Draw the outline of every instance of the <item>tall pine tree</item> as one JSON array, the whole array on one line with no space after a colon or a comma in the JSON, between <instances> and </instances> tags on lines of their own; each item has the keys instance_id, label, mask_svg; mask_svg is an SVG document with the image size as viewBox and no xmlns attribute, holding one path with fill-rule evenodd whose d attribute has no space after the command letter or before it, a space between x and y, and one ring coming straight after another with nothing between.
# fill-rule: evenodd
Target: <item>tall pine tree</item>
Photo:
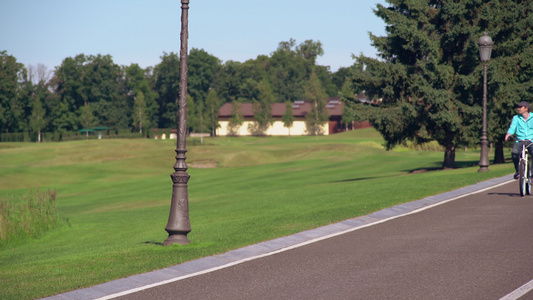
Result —
<instances>
[{"instance_id":1,"label":"tall pine tree","mask_svg":"<svg viewBox=\"0 0 533 300\"><path fill-rule=\"evenodd\" d=\"M354 114L361 118L366 118L383 136L389 149L396 145L411 141L419 143L435 140L445 148L443 168L453 168L455 164L455 151L457 147L479 141L482 91L480 84L480 66L477 41L483 30L480 26L481 20L486 20L491 17L488 12L492 4L474 0L452 1L416 0L386 0L391 5L387 8L378 4L375 14L386 22L386 36L379 37L371 34L372 45L380 52L377 59L361 56L357 57L357 63L362 63L365 67L365 72L353 72L352 81L356 93L364 91L369 97L381 100L381 105L374 107L358 105L351 105ZM345 99L354 103L359 102L353 95L344 95Z\"/></svg>"}]
</instances>

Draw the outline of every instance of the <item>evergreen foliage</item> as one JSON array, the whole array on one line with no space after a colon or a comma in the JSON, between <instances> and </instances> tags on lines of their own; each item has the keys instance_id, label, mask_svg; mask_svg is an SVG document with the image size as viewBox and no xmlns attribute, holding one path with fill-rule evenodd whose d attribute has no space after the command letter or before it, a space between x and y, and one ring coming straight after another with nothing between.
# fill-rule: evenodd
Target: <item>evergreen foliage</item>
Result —
<instances>
[{"instance_id":1,"label":"evergreen foliage","mask_svg":"<svg viewBox=\"0 0 533 300\"><path fill-rule=\"evenodd\" d=\"M493 49L492 58L488 64L487 76L488 80L488 126L489 140L495 144L495 152L494 163L504 163L504 144L503 139L508 128L512 117L516 113L515 106L518 102L523 101L533 102L533 55L533 1L522 1L500 0L485 9L487 16L487 21L483 25L490 34L495 44Z\"/></svg>"},{"instance_id":2,"label":"evergreen foliage","mask_svg":"<svg viewBox=\"0 0 533 300\"><path fill-rule=\"evenodd\" d=\"M385 139L388 148L411 141L419 144L434 140L445 148L443 168L453 168L455 164L455 151L457 147L470 145L479 141L481 129L482 79L482 66L480 62L477 41L486 30L495 42L493 54L494 61L490 62L490 72L489 95L501 95L511 100L491 100L489 106L491 125L490 139L502 141L502 129L507 127L511 116L509 108L518 100L520 92L509 95L507 83L529 81L518 79L527 76L523 69L520 74L507 71L507 78L496 76L498 65L509 70L509 65L504 60L520 61L530 51L529 30L524 28L531 24L529 11L531 6L527 1L489 1L468 0L462 1L388 0L389 8L378 4L374 13L386 22L386 36L381 37L370 35L373 45L379 52L379 58L371 58L359 55L356 64L364 65L364 72L352 71L352 81L355 92L364 92L372 99L378 99L382 102L378 107L364 106L351 94L343 94L345 99L352 102L352 112L356 119L368 119L378 129ZM504 42L512 36L514 31L513 49ZM520 70L516 62L511 69ZM531 92L524 88L521 95ZM522 24L515 29L515 24ZM521 90L513 87L512 91Z\"/></svg>"}]
</instances>

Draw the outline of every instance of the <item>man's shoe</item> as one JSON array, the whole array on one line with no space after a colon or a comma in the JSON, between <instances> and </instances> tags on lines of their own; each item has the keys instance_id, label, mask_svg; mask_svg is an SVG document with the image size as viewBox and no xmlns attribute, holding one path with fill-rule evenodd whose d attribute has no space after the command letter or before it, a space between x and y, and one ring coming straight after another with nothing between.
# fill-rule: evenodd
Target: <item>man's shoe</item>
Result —
<instances>
[{"instance_id":1,"label":"man's shoe","mask_svg":"<svg viewBox=\"0 0 533 300\"><path fill-rule=\"evenodd\" d=\"M519 179L519 173L518 172L514 174L514 179Z\"/></svg>"}]
</instances>

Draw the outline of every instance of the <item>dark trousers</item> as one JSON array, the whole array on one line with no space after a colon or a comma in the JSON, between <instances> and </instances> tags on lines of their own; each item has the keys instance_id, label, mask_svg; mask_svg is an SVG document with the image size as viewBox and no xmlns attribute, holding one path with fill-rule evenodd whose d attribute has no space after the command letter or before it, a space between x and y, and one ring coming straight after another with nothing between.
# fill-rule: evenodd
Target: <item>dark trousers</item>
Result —
<instances>
[{"instance_id":1,"label":"dark trousers","mask_svg":"<svg viewBox=\"0 0 533 300\"><path fill-rule=\"evenodd\" d=\"M511 155L514 165L516 172L518 172L518 165L523 145L527 145L527 148L530 154L533 154L533 143L529 141L521 141L514 144Z\"/></svg>"}]
</instances>

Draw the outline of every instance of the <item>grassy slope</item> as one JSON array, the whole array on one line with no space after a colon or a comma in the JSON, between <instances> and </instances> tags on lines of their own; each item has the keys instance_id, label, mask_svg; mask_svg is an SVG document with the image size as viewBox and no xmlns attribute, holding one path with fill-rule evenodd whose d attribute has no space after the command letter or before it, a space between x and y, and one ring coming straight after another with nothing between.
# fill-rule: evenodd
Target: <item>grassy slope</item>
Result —
<instances>
[{"instance_id":1,"label":"grassy slope","mask_svg":"<svg viewBox=\"0 0 533 300\"><path fill-rule=\"evenodd\" d=\"M477 173L477 167L411 174L415 170L441 166L443 154L439 152L385 151L379 145L383 142L373 130L366 129L325 137L216 138L204 140L205 144L188 146L190 219L193 231L189 235L191 245L166 247L160 245L167 235L164 230L168 217L172 183L170 177L174 160L174 141L138 140L109 140L43 144L28 144L0 143L0 195L21 194L34 187L58 189L58 210L72 225L54 230L29 243L9 245L0 249L0 299L27 299L54 294L168 266L365 214L393 205L425 197L512 172L511 164L491 166L491 172ZM480 152L457 152L457 163L464 165L476 165ZM218 168L202 169L194 166L209 163L218 163Z\"/></svg>"}]
</instances>

